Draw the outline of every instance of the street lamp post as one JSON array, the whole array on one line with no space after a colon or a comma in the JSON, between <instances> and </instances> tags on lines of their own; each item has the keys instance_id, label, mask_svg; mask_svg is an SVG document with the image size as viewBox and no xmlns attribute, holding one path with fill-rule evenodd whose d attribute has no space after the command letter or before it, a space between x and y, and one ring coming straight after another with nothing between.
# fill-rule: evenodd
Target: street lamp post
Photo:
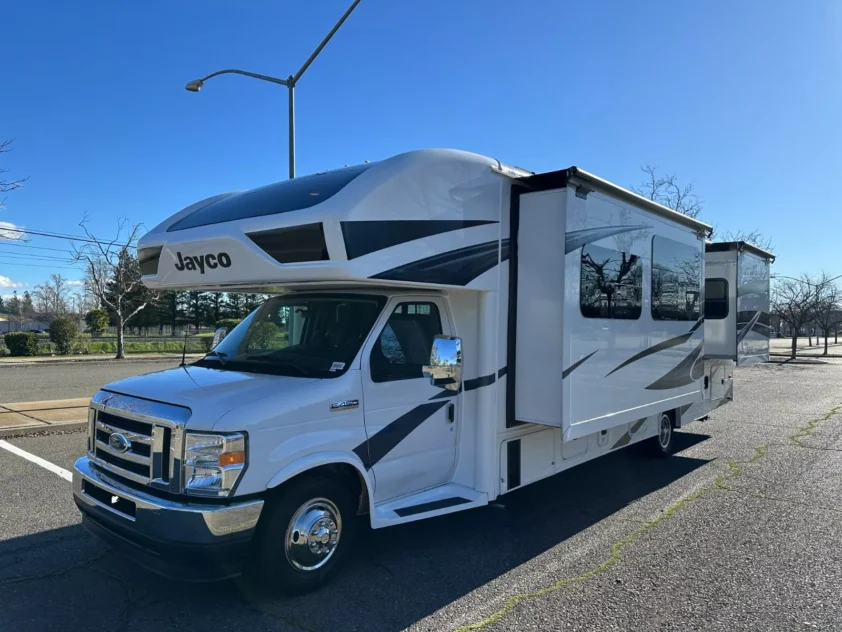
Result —
<instances>
[{"instance_id":1,"label":"street lamp post","mask_svg":"<svg viewBox=\"0 0 842 632\"><path fill-rule=\"evenodd\" d=\"M353 0L351 5L304 63L295 75L291 75L286 79L235 69L225 69L210 74L205 77L188 82L185 86L186 91L199 92L207 80L222 74L237 74L285 86L288 91L288 138L289 152L288 156L289 168L289 179L295 178L295 117L294 94L295 86L303 74L341 26L361 0Z\"/></svg>"}]
</instances>

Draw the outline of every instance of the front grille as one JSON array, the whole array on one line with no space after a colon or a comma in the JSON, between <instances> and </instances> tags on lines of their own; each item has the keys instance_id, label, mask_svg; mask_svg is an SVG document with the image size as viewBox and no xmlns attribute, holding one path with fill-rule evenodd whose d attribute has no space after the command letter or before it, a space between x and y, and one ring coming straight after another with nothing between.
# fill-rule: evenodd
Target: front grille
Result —
<instances>
[{"instance_id":1,"label":"front grille","mask_svg":"<svg viewBox=\"0 0 842 632\"><path fill-rule=\"evenodd\" d=\"M168 424L140 421L97 409L93 431L93 456L101 468L115 475L135 482L168 488L170 483L171 461L170 447L172 443L173 428ZM119 435L113 444L111 440L115 435Z\"/></svg>"}]
</instances>

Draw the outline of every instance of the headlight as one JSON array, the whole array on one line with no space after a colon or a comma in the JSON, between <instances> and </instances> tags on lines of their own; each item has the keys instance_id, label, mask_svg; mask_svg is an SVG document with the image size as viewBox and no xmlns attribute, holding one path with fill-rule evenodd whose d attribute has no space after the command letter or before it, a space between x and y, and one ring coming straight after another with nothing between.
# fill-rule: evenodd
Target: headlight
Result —
<instances>
[{"instance_id":1,"label":"headlight","mask_svg":"<svg viewBox=\"0 0 842 632\"><path fill-rule=\"evenodd\" d=\"M187 432L185 439L183 470L184 489L187 494L216 497L229 495L246 466L246 443L244 434L201 434Z\"/></svg>"}]
</instances>

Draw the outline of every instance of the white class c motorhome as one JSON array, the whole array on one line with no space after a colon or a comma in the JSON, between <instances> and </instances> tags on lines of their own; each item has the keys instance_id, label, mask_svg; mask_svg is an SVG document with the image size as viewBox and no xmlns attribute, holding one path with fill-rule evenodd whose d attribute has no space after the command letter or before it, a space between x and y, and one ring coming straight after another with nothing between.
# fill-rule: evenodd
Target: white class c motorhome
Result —
<instances>
[{"instance_id":1,"label":"white class c motorhome","mask_svg":"<svg viewBox=\"0 0 842 632\"><path fill-rule=\"evenodd\" d=\"M273 295L195 364L110 383L91 400L88 453L75 464L74 493L86 526L155 571L203 581L253 571L279 588L303 591L320 583L337 567L348 549L362 513L375 529L485 505L506 493L628 445L645 442L659 455L673 451L673 429L703 416L730 397L730 370L712 396L710 362L732 363L735 353L706 362L703 289L706 226L576 168L536 175L469 152L422 149L385 160L205 199L172 216L143 237L137 250L145 284L152 288L268 293Z\"/></svg>"}]
</instances>

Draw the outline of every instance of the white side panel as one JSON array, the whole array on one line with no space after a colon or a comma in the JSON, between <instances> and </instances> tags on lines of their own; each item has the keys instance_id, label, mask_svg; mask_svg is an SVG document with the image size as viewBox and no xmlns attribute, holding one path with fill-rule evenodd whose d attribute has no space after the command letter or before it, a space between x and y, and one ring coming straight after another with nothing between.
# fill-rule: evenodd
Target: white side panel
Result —
<instances>
[{"instance_id":1,"label":"white side panel","mask_svg":"<svg viewBox=\"0 0 842 632\"><path fill-rule=\"evenodd\" d=\"M566 208L567 222L566 236L563 399L565 441L615 427L699 401L703 398L703 335L699 302L702 282L704 244L692 230L595 191L584 199L569 189ZM653 240L667 240L676 256L659 254L660 307L653 306ZM676 301L666 320L660 311L667 300ZM666 278L663 265L672 266Z\"/></svg>"},{"instance_id":2,"label":"white side panel","mask_svg":"<svg viewBox=\"0 0 842 632\"><path fill-rule=\"evenodd\" d=\"M728 308L724 318L715 318L707 313L704 324L705 357L715 359L736 359L737 335L737 251L726 251L724 252L711 252L705 254L705 280L724 279L727 284L728 300Z\"/></svg>"},{"instance_id":3,"label":"white side panel","mask_svg":"<svg viewBox=\"0 0 842 632\"><path fill-rule=\"evenodd\" d=\"M555 426L562 425L562 394L560 386L563 367L564 265L565 201L566 189L562 189L523 195L520 201L520 218L518 236L517 326L515 405L516 420Z\"/></svg>"},{"instance_id":4,"label":"white side panel","mask_svg":"<svg viewBox=\"0 0 842 632\"><path fill-rule=\"evenodd\" d=\"M744 366L769 361L769 339L770 329L769 325L770 297L770 266L769 261L747 252L740 252L737 264L737 288L736 292L737 310L736 318L737 366Z\"/></svg>"}]
</instances>

